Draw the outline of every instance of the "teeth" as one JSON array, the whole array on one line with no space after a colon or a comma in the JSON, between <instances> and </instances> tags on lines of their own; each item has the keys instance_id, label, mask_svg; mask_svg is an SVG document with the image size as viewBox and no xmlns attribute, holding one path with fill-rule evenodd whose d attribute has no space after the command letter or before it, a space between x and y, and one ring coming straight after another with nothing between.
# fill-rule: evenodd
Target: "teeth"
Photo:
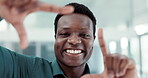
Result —
<instances>
[{"instance_id":1,"label":"teeth","mask_svg":"<svg viewBox=\"0 0 148 78\"><path fill-rule=\"evenodd\" d=\"M67 53L77 54L83 52L80 50L66 50Z\"/></svg>"}]
</instances>

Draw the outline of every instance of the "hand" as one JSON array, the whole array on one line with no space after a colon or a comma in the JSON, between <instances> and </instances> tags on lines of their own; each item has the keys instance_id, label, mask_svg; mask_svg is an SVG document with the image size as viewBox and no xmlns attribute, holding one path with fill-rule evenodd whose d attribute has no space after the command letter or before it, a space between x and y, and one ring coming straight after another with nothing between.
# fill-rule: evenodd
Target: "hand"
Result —
<instances>
[{"instance_id":1,"label":"hand","mask_svg":"<svg viewBox=\"0 0 148 78\"><path fill-rule=\"evenodd\" d=\"M110 54L107 50L103 36L103 29L99 29L98 33L98 37L99 41L98 39L101 48L102 54L103 52L104 62L104 66L105 68L103 73L101 74L88 74L81 77L82 78L138 78L137 75L135 64L133 60L128 58L128 57L123 55L117 54Z\"/></svg>"},{"instance_id":2,"label":"hand","mask_svg":"<svg viewBox=\"0 0 148 78\"><path fill-rule=\"evenodd\" d=\"M52 5L38 1L39 0L0 0L0 17L4 18L7 22L11 23L18 33L20 40L20 47L23 49L25 49L28 45L27 35L25 29L23 25L23 22L26 16L31 13L33 12L40 11L53 12L57 13L64 14L72 13L74 9L72 6L61 7L53 5Z\"/></svg>"}]
</instances>

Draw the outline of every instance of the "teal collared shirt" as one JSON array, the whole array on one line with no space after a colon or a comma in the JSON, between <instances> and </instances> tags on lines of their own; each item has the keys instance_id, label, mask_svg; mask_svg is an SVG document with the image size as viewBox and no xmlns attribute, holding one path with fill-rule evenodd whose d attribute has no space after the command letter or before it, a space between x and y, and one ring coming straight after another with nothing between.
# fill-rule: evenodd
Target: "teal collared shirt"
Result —
<instances>
[{"instance_id":1,"label":"teal collared shirt","mask_svg":"<svg viewBox=\"0 0 148 78\"><path fill-rule=\"evenodd\" d=\"M0 22L2 20L1 16L0 18Z\"/></svg>"},{"instance_id":2,"label":"teal collared shirt","mask_svg":"<svg viewBox=\"0 0 148 78\"><path fill-rule=\"evenodd\" d=\"M60 67L56 60L54 60L51 65L53 70L52 73L53 71L53 76L55 77L59 75L59 76L62 75L64 77L66 77Z\"/></svg>"},{"instance_id":3,"label":"teal collared shirt","mask_svg":"<svg viewBox=\"0 0 148 78\"><path fill-rule=\"evenodd\" d=\"M53 71L53 77L56 78L67 78L64 74L57 61L55 60L54 60L51 65L53 70L52 73ZM90 74L90 70L87 64L86 65L85 69L84 74Z\"/></svg>"},{"instance_id":4,"label":"teal collared shirt","mask_svg":"<svg viewBox=\"0 0 148 78\"><path fill-rule=\"evenodd\" d=\"M41 58L28 56L16 53L5 48L0 46L0 78L67 78L64 74L57 61L55 60L52 62L50 62L46 60ZM85 69L84 74L89 74L90 72L88 65L86 65Z\"/></svg>"}]
</instances>

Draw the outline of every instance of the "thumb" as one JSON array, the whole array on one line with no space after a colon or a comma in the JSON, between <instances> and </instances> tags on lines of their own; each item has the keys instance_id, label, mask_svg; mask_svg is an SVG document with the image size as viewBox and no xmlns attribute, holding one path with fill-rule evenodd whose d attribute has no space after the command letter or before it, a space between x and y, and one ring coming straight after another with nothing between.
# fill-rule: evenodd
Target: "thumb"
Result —
<instances>
[{"instance_id":1,"label":"thumb","mask_svg":"<svg viewBox=\"0 0 148 78\"><path fill-rule=\"evenodd\" d=\"M28 42L27 35L25 29L23 25L23 23L14 23L16 24L12 24L16 30L18 34L20 41L20 48L23 49L27 48L28 46Z\"/></svg>"}]
</instances>

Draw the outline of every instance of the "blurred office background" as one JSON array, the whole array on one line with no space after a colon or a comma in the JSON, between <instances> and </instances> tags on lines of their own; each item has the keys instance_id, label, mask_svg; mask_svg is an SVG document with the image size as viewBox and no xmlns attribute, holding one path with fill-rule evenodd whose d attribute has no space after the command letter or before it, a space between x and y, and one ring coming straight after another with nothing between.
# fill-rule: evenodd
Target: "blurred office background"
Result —
<instances>
[{"instance_id":1,"label":"blurred office background","mask_svg":"<svg viewBox=\"0 0 148 78\"><path fill-rule=\"evenodd\" d=\"M77 2L82 3L88 6L94 13L97 19L97 27L100 28L100 27L104 29L104 35L108 49L111 53L118 53L126 55L129 57L134 59L136 63L137 68L140 78L148 78L148 0L41 0L48 3L55 4L60 6L64 6L66 4L70 2ZM12 26L4 20L0 22L0 45L8 48L16 52L24 54L33 56L42 57L50 61L51 61L55 58L53 49L54 41L54 25L53 25L56 14L52 13L40 12L39 12L28 15L24 23L28 34L29 42L29 46L26 50L21 50L19 47L19 40L16 32ZM94 73L98 73L102 72L103 64L101 52L98 43L96 39L94 46L94 52L92 57L91 58L88 63L89 63L91 67L91 71Z\"/></svg>"}]
</instances>

